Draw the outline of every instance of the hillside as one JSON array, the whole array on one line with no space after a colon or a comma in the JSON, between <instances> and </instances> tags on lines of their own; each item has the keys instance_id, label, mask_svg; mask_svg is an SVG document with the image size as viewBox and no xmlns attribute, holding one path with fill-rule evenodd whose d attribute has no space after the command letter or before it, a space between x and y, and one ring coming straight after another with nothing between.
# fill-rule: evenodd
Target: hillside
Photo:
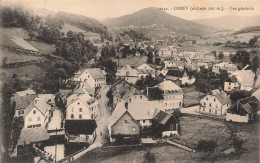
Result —
<instances>
[{"instance_id":1,"label":"hillside","mask_svg":"<svg viewBox=\"0 0 260 163\"><path fill-rule=\"evenodd\" d=\"M205 25L211 26L217 28L227 29L234 30L239 30L246 27L251 26L259 26L260 24L260 15L258 16L226 16L214 18L208 19L199 19L193 20L194 22L199 23Z\"/></svg>"},{"instance_id":2,"label":"hillside","mask_svg":"<svg viewBox=\"0 0 260 163\"><path fill-rule=\"evenodd\" d=\"M194 33L199 33L210 32L216 29L203 25L189 21L176 17L165 12L157 9L158 8L146 8L132 14L127 15L116 18L107 18L102 21L102 23L103 23L109 27L126 27L131 25L132 26L148 26L163 25L165 29L166 28L175 31L173 32Z\"/></svg>"},{"instance_id":3,"label":"hillside","mask_svg":"<svg viewBox=\"0 0 260 163\"><path fill-rule=\"evenodd\" d=\"M260 26L249 26L251 27L246 27L240 30L234 32L234 34L248 33L255 32L259 32L260 30Z\"/></svg>"},{"instance_id":4,"label":"hillside","mask_svg":"<svg viewBox=\"0 0 260 163\"><path fill-rule=\"evenodd\" d=\"M69 13L63 12L59 12L53 15L55 16L52 17L60 19L64 22L75 26L91 32L98 33L101 35L105 36L103 37L108 37L108 32L106 26L105 26L96 20L85 16L77 15Z\"/></svg>"}]
</instances>

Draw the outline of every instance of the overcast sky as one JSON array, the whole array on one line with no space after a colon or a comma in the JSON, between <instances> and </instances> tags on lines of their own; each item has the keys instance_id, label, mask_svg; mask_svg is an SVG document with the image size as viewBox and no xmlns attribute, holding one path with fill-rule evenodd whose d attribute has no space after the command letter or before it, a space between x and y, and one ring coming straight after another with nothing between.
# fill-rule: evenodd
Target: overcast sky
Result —
<instances>
[{"instance_id":1,"label":"overcast sky","mask_svg":"<svg viewBox=\"0 0 260 163\"><path fill-rule=\"evenodd\" d=\"M38 8L40 9L45 8L52 11L64 11L76 14L83 15L94 18L100 20L109 17L118 17L124 15L133 13L141 9L148 7L155 7L159 8L163 7L172 8L180 6L197 7L203 7L201 6L210 7L218 7L230 8L230 6L237 7L254 7L254 11L228 11L230 10L222 11L211 11L207 12L203 11L184 11L172 10L166 11L170 14L189 20L203 18L210 18L222 16L227 15L250 16L255 15L260 15L260 0L1 0L3 4L9 3L14 4L18 2L26 6L33 8Z\"/></svg>"}]
</instances>

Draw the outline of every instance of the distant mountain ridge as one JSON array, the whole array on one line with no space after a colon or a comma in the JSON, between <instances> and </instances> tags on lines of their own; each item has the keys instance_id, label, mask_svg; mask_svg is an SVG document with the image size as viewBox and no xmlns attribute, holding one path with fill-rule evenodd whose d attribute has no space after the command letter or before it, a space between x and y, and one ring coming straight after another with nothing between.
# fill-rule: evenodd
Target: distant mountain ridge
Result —
<instances>
[{"instance_id":1,"label":"distant mountain ridge","mask_svg":"<svg viewBox=\"0 0 260 163\"><path fill-rule=\"evenodd\" d=\"M195 30L196 32L200 31L201 32L206 31L208 32L216 29L190 21L182 19L167 13L156 8L150 7L151 8L146 8L138 11L132 14L126 15L116 18L107 18L101 21L103 23L109 27L124 27L132 25L137 26L149 26L154 24L167 26L165 27L178 30L183 30L183 32L187 32L190 30Z\"/></svg>"},{"instance_id":2,"label":"distant mountain ridge","mask_svg":"<svg viewBox=\"0 0 260 163\"><path fill-rule=\"evenodd\" d=\"M205 25L211 26L217 28L235 30L239 30L246 27L251 26L260 26L260 15L255 15L257 16L224 16L215 18L203 19L199 19L193 20L194 22L199 23Z\"/></svg>"}]
</instances>

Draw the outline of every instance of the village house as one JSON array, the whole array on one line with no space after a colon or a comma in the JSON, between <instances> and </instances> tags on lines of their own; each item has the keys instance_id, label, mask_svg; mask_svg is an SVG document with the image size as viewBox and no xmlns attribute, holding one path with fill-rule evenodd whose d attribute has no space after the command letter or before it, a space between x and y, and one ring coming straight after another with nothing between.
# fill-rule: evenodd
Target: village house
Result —
<instances>
[{"instance_id":1,"label":"village house","mask_svg":"<svg viewBox=\"0 0 260 163\"><path fill-rule=\"evenodd\" d=\"M160 48L158 51L158 56L164 58L172 57L177 54L177 49L173 47L162 47L164 48Z\"/></svg>"},{"instance_id":2,"label":"village house","mask_svg":"<svg viewBox=\"0 0 260 163\"><path fill-rule=\"evenodd\" d=\"M162 110L162 103L155 101L148 101L146 102L136 102L128 103L127 106L128 107L127 109L129 112L137 122L139 122L142 127L151 127L153 118L159 111L160 110Z\"/></svg>"},{"instance_id":3,"label":"village house","mask_svg":"<svg viewBox=\"0 0 260 163\"><path fill-rule=\"evenodd\" d=\"M46 126L49 121L51 106L45 98L36 97L30 104L31 105L27 106L24 112L24 127L25 129L28 128L42 127L46 127Z\"/></svg>"},{"instance_id":4,"label":"village house","mask_svg":"<svg viewBox=\"0 0 260 163\"><path fill-rule=\"evenodd\" d=\"M118 79L118 80L114 82L114 83L111 87L108 93L109 95L109 101L113 109L114 108L115 108L117 104L117 103L122 102L129 102L127 103L135 102L148 101L148 99L143 92L142 92L136 88L133 84L128 82L123 79Z\"/></svg>"},{"instance_id":5,"label":"village house","mask_svg":"<svg viewBox=\"0 0 260 163\"><path fill-rule=\"evenodd\" d=\"M255 73L251 70L246 70L246 67L241 70L238 70L233 73L233 74L237 79L239 83L239 89L241 90L245 90L250 91L254 88L255 82Z\"/></svg>"},{"instance_id":6,"label":"village house","mask_svg":"<svg viewBox=\"0 0 260 163\"><path fill-rule=\"evenodd\" d=\"M178 82L181 84L179 85L183 85L187 84L190 85L194 83L195 82L195 78L193 77L189 77L186 72L187 71L183 71L176 69L171 69L167 72L166 76L166 79L169 80L176 82Z\"/></svg>"},{"instance_id":7,"label":"village house","mask_svg":"<svg viewBox=\"0 0 260 163\"><path fill-rule=\"evenodd\" d=\"M92 144L96 136L96 131L97 125L95 120L84 120L80 119L82 120L66 120L65 123L65 137L69 143L85 143Z\"/></svg>"},{"instance_id":8,"label":"village house","mask_svg":"<svg viewBox=\"0 0 260 163\"><path fill-rule=\"evenodd\" d=\"M168 80L165 80L163 81L154 87L158 87L162 92L163 100L163 111L175 109L180 108L182 108L183 104L183 90L177 85L173 82Z\"/></svg>"},{"instance_id":9,"label":"village house","mask_svg":"<svg viewBox=\"0 0 260 163\"><path fill-rule=\"evenodd\" d=\"M198 65L196 66L203 67L206 69L208 69L209 68L208 63L204 62L197 62L196 64Z\"/></svg>"},{"instance_id":10,"label":"village house","mask_svg":"<svg viewBox=\"0 0 260 163\"><path fill-rule=\"evenodd\" d=\"M24 114L24 111L29 104L37 97L37 95L33 90L29 89L28 90L22 91L17 92L12 95L11 100L12 105L15 109L15 117L22 116L23 118Z\"/></svg>"},{"instance_id":11,"label":"village house","mask_svg":"<svg viewBox=\"0 0 260 163\"><path fill-rule=\"evenodd\" d=\"M233 74L236 70L237 72L237 68L234 64L226 62L220 62L222 63L215 64L212 68L212 72L219 74L220 72L220 70L226 70L229 74Z\"/></svg>"},{"instance_id":12,"label":"village house","mask_svg":"<svg viewBox=\"0 0 260 163\"><path fill-rule=\"evenodd\" d=\"M180 125L179 120L178 120L171 114L169 114L160 110L154 117L152 123L152 132L154 136L159 137L168 137L174 135L179 135L180 127Z\"/></svg>"},{"instance_id":13,"label":"village house","mask_svg":"<svg viewBox=\"0 0 260 163\"><path fill-rule=\"evenodd\" d=\"M101 87L106 85L106 81L105 72L103 71L99 68L88 68L90 69L86 69L78 71L75 76L74 76L72 80L77 81L83 82L87 82L90 86L94 88L97 87Z\"/></svg>"},{"instance_id":14,"label":"village house","mask_svg":"<svg viewBox=\"0 0 260 163\"><path fill-rule=\"evenodd\" d=\"M135 84L136 82L139 78L139 72L136 70L131 68L131 66L127 65L125 65L122 69L118 70L120 69L117 70L116 76L119 77L123 78L130 83L131 83Z\"/></svg>"},{"instance_id":15,"label":"village house","mask_svg":"<svg viewBox=\"0 0 260 163\"><path fill-rule=\"evenodd\" d=\"M97 118L99 114L98 107L98 102L95 98L91 97L88 93L83 90L84 89L78 88L80 89L75 90L71 95L67 97L66 114L66 120L86 120L93 119Z\"/></svg>"},{"instance_id":16,"label":"village house","mask_svg":"<svg viewBox=\"0 0 260 163\"><path fill-rule=\"evenodd\" d=\"M233 76L233 75L229 77L224 83L224 91L230 92L231 90L235 89L239 89L240 87L238 79L237 80L236 76Z\"/></svg>"},{"instance_id":17,"label":"village house","mask_svg":"<svg viewBox=\"0 0 260 163\"><path fill-rule=\"evenodd\" d=\"M227 111L226 119L227 121L238 122L248 123L250 121L255 120L257 116L257 112L259 109L259 102L254 95L250 97L246 97L248 98L241 99L235 102Z\"/></svg>"},{"instance_id":18,"label":"village house","mask_svg":"<svg viewBox=\"0 0 260 163\"><path fill-rule=\"evenodd\" d=\"M200 101L200 107L199 112L202 113L208 114L210 115L225 116L228 108L230 107L231 103L231 101L227 95L223 90L216 89L212 91L211 92L211 93L207 95L202 99Z\"/></svg>"},{"instance_id":19,"label":"village house","mask_svg":"<svg viewBox=\"0 0 260 163\"><path fill-rule=\"evenodd\" d=\"M144 77L150 74L152 77L155 77L155 71L152 67L145 63L146 64L143 64L138 67L137 68L138 72L139 70L139 77Z\"/></svg>"},{"instance_id":20,"label":"village house","mask_svg":"<svg viewBox=\"0 0 260 163\"><path fill-rule=\"evenodd\" d=\"M128 112L127 107L127 103L123 103L118 104L114 111L109 119L109 123L108 127L110 139L111 143L112 142L117 139L131 138L132 139L139 139L141 128L142 130L142 126L133 118L133 116ZM122 107L122 105L126 105L126 106Z\"/></svg>"},{"instance_id":21,"label":"village house","mask_svg":"<svg viewBox=\"0 0 260 163\"><path fill-rule=\"evenodd\" d=\"M175 60L177 61L163 61L165 68L169 69L170 68L177 68L181 70L185 69L184 68L184 63L181 61Z\"/></svg>"},{"instance_id":22,"label":"village house","mask_svg":"<svg viewBox=\"0 0 260 163\"><path fill-rule=\"evenodd\" d=\"M260 88L258 88L252 92L252 96L255 96L259 102L260 100Z\"/></svg>"}]
</instances>

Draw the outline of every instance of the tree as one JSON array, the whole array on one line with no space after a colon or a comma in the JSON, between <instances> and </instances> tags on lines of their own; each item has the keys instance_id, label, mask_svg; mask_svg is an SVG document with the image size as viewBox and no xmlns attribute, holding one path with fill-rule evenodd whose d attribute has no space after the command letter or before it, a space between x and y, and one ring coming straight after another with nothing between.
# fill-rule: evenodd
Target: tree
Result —
<instances>
[{"instance_id":1,"label":"tree","mask_svg":"<svg viewBox=\"0 0 260 163\"><path fill-rule=\"evenodd\" d=\"M155 63L156 65L160 65L161 61L161 58L157 57L155 59Z\"/></svg>"},{"instance_id":2,"label":"tree","mask_svg":"<svg viewBox=\"0 0 260 163\"><path fill-rule=\"evenodd\" d=\"M148 52L147 56L148 58L147 59L147 63L153 63L153 53L152 52Z\"/></svg>"},{"instance_id":3,"label":"tree","mask_svg":"<svg viewBox=\"0 0 260 163\"><path fill-rule=\"evenodd\" d=\"M2 67L5 67L8 61L8 58L7 57L3 57L2 62Z\"/></svg>"},{"instance_id":4,"label":"tree","mask_svg":"<svg viewBox=\"0 0 260 163\"><path fill-rule=\"evenodd\" d=\"M252 68L255 73L256 73L257 69L259 65L259 58L260 57L256 56L252 59Z\"/></svg>"},{"instance_id":5,"label":"tree","mask_svg":"<svg viewBox=\"0 0 260 163\"><path fill-rule=\"evenodd\" d=\"M233 145L235 149L236 153L240 153L243 147L244 140L243 142L243 140L236 137L236 138L233 139Z\"/></svg>"},{"instance_id":6,"label":"tree","mask_svg":"<svg viewBox=\"0 0 260 163\"><path fill-rule=\"evenodd\" d=\"M220 60L221 58L221 61L224 57L224 53L222 52L220 52L218 56Z\"/></svg>"},{"instance_id":7,"label":"tree","mask_svg":"<svg viewBox=\"0 0 260 163\"><path fill-rule=\"evenodd\" d=\"M239 100L247 97L251 96L251 92L250 91L242 90L232 90L230 93L230 98L232 101L232 103L234 103Z\"/></svg>"},{"instance_id":8,"label":"tree","mask_svg":"<svg viewBox=\"0 0 260 163\"><path fill-rule=\"evenodd\" d=\"M155 154L153 153L149 150L145 153L144 158L144 163L155 163L156 161Z\"/></svg>"},{"instance_id":9,"label":"tree","mask_svg":"<svg viewBox=\"0 0 260 163\"><path fill-rule=\"evenodd\" d=\"M200 140L197 145L197 150L199 151L210 152L210 153L214 151L217 146L217 143L213 140Z\"/></svg>"}]
</instances>

